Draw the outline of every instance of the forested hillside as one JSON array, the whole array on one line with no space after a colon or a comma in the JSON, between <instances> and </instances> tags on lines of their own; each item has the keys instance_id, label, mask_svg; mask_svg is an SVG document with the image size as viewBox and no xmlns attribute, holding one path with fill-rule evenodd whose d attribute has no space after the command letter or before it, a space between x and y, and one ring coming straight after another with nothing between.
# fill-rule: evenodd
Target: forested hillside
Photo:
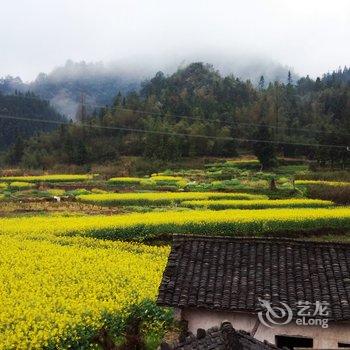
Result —
<instances>
[{"instance_id":1,"label":"forested hillside","mask_svg":"<svg viewBox=\"0 0 350 350\"><path fill-rule=\"evenodd\" d=\"M289 156L305 156L311 159L316 159L323 164L337 164L344 167L349 158L349 153L346 149L350 133L350 96L349 69L345 68L315 80L305 76L295 82L289 73L286 84L277 82L266 84L263 75L257 88L250 81L243 81L233 76L222 76L212 66L201 63L194 63L169 76L159 72L150 80L143 83L139 93L117 94L111 107L96 110L92 115L80 114L80 123L62 127L53 133L31 139L24 150L22 161L27 165L48 167L55 163L72 163L81 164L113 160L119 155L137 155L153 158L171 160L189 156L232 156L242 149L259 153L260 149L265 148L264 152Z\"/></svg>"},{"instance_id":2,"label":"forested hillside","mask_svg":"<svg viewBox=\"0 0 350 350\"><path fill-rule=\"evenodd\" d=\"M58 126L54 124L45 122L48 121L61 122L67 120L62 116L46 101L42 100L33 94L27 93L25 94L17 93L13 95L4 95L0 93L0 149L4 150L10 146L16 144L23 144L24 140L34 135L36 135L42 132L49 132ZM31 119L37 119L45 121L44 123L31 121ZM13 117L17 117L24 118L24 120L13 119Z\"/></svg>"},{"instance_id":3,"label":"forested hillside","mask_svg":"<svg viewBox=\"0 0 350 350\"><path fill-rule=\"evenodd\" d=\"M4 94L13 94L16 90L25 93L29 91L51 101L58 111L70 118L75 118L77 107L83 94L86 104L103 105L110 104L119 90L124 96L132 91L139 91L142 80L154 75L158 68L143 56L142 66L131 62L109 63L98 63L74 62L69 60L62 66L57 67L49 73L40 73L34 81L27 83L23 82L20 77L14 77L8 76L0 79L0 91ZM220 71L227 75L233 72L239 77L250 80L256 85L260 75L264 72L266 81L286 81L288 68L277 63L264 60L260 58L252 58L248 60L240 58L235 60L227 57L211 57ZM163 64L167 73L176 71L177 64L168 62L168 64Z\"/></svg>"}]
</instances>

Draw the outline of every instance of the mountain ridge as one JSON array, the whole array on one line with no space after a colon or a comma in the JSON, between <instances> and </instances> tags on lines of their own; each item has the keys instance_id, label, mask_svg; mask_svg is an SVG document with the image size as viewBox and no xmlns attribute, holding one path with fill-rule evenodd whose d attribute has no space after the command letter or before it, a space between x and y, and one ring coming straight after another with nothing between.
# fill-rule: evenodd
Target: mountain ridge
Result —
<instances>
[{"instance_id":1,"label":"mountain ridge","mask_svg":"<svg viewBox=\"0 0 350 350\"><path fill-rule=\"evenodd\" d=\"M162 71L165 75L172 75L185 61L181 65L171 62L159 65L159 69L155 65L145 64L145 68L141 69L135 64L131 62L110 63L96 62L74 62L68 59L64 65L57 67L49 73L39 73L35 80L28 83L22 81L20 77L7 76L0 79L0 93L9 94L19 91L23 93L30 91L42 98L50 100L59 112L70 118L74 119L82 93L87 105L102 105L110 104L119 91L123 96L132 91L139 91L142 82L153 77L158 71ZM266 82L275 81L286 81L288 73L290 69L272 61L254 59L238 60L232 62L228 59L220 59L212 56L213 66L224 75L232 74L243 80L251 80L254 84L258 83L260 76L264 75Z\"/></svg>"}]
</instances>

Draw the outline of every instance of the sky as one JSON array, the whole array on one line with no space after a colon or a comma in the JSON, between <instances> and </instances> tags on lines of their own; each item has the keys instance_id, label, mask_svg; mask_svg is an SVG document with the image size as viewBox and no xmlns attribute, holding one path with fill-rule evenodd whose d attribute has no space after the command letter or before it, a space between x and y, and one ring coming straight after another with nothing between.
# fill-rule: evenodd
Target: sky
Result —
<instances>
[{"instance_id":1,"label":"sky","mask_svg":"<svg viewBox=\"0 0 350 350\"><path fill-rule=\"evenodd\" d=\"M27 81L34 79L39 72L50 72L53 68L64 64L66 60L94 62L117 62L122 65L132 62L140 67L150 65L163 65L170 60L180 63L191 58L203 61L210 59L210 55L225 57L232 57L243 60L253 57L271 60L293 68L300 75L309 74L314 77L344 65L350 66L350 0L342 0L175 0L28 0L12 1L0 0L0 76L10 75L18 76Z\"/></svg>"}]
</instances>

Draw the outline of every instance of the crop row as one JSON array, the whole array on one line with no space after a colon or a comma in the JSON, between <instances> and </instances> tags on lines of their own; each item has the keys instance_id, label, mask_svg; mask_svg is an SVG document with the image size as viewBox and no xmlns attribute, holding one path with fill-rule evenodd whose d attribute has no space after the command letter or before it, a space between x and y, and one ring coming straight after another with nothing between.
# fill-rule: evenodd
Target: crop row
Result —
<instances>
[{"instance_id":1,"label":"crop row","mask_svg":"<svg viewBox=\"0 0 350 350\"><path fill-rule=\"evenodd\" d=\"M296 210L292 208L279 208L255 210L242 210L234 209L218 211L211 210L189 211L180 212L176 211L137 213L114 216L44 217L0 218L0 234L11 235L19 235L23 237L36 237L49 234L62 236L73 235L84 235L99 238L141 240L178 233L210 235L232 235L241 234L254 236L274 232L294 232L299 233L310 230L323 230L326 234L328 229L337 229L346 230L350 229L350 208L344 207L337 207L333 208L300 208Z\"/></svg>"},{"instance_id":2,"label":"crop row","mask_svg":"<svg viewBox=\"0 0 350 350\"><path fill-rule=\"evenodd\" d=\"M41 232L41 240L29 240L4 235L0 237L1 262L0 267L0 349L65 349L70 348L81 349L94 348L91 339L101 329L114 329L118 337L116 326L129 306L147 299L154 300L168 253L168 248L150 247L134 243L110 242L88 238L58 238L52 241Z\"/></svg>"},{"instance_id":3,"label":"crop row","mask_svg":"<svg viewBox=\"0 0 350 350\"><path fill-rule=\"evenodd\" d=\"M56 174L54 175L50 175L28 176L14 176L0 177L0 181L11 182L15 181L24 182L35 182L33 183L40 182L75 182L91 180L94 177L91 175L80 175L60 174Z\"/></svg>"},{"instance_id":4,"label":"crop row","mask_svg":"<svg viewBox=\"0 0 350 350\"><path fill-rule=\"evenodd\" d=\"M185 207L194 208L205 208L218 210L227 209L252 209L275 208L308 208L329 207L335 204L331 201L312 199L284 199L270 200L266 199L256 200L228 200L201 200L185 201L180 204Z\"/></svg>"},{"instance_id":5,"label":"crop row","mask_svg":"<svg viewBox=\"0 0 350 350\"><path fill-rule=\"evenodd\" d=\"M142 181L146 181L145 180L144 178L132 177L116 177L114 178L110 178L108 181L109 184L114 185L140 185Z\"/></svg>"},{"instance_id":6,"label":"crop row","mask_svg":"<svg viewBox=\"0 0 350 350\"><path fill-rule=\"evenodd\" d=\"M175 176L166 176L162 175L152 174L151 177L142 178L134 177L117 177L109 179L108 182L110 185L121 186L128 186L139 185L147 187L156 186L164 186L164 185L168 186L185 187L188 182L186 178Z\"/></svg>"},{"instance_id":7,"label":"crop row","mask_svg":"<svg viewBox=\"0 0 350 350\"><path fill-rule=\"evenodd\" d=\"M104 205L167 205L179 203L183 201L190 200L213 199L211 200L220 199L244 199L248 200L253 199L265 199L268 197L261 195L257 195L246 193L231 193L209 192L149 192L147 193L114 193L96 194L82 195L77 197L77 199L83 202Z\"/></svg>"}]
</instances>

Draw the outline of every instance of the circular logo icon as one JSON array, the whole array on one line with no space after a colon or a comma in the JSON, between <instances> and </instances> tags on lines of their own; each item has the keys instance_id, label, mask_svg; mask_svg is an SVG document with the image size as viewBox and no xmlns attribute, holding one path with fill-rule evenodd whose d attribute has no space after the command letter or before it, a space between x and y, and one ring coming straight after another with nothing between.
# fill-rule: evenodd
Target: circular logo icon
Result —
<instances>
[{"instance_id":1,"label":"circular logo icon","mask_svg":"<svg viewBox=\"0 0 350 350\"><path fill-rule=\"evenodd\" d=\"M272 305L270 301L259 298L259 303L264 309L258 313L258 317L261 323L270 328L274 325L284 325L290 323L293 317L293 312L291 308L287 304L283 302L279 302L273 305Z\"/></svg>"}]
</instances>

